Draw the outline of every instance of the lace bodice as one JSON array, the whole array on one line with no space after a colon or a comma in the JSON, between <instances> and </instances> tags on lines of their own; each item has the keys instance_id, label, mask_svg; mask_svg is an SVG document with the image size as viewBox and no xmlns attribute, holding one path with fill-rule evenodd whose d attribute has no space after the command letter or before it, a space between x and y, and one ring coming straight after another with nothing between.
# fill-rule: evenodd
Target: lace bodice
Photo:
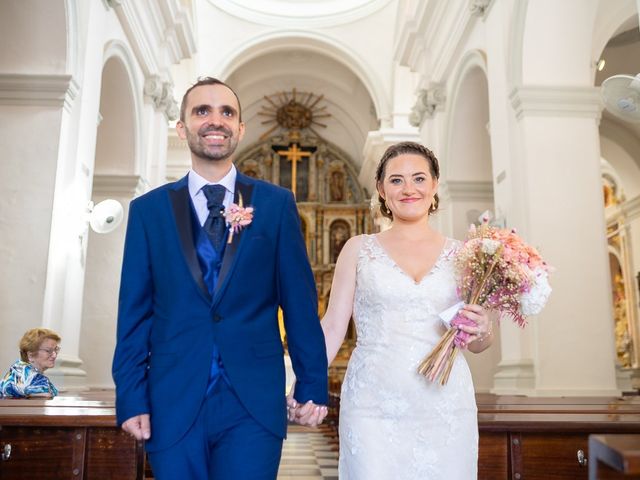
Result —
<instances>
[{"instance_id":1,"label":"lace bodice","mask_svg":"<svg viewBox=\"0 0 640 480\"><path fill-rule=\"evenodd\" d=\"M457 302L452 260L459 243L448 239L432 270L417 282L402 270L385 251L374 234L363 237L358 261L353 313L357 332L357 340L342 387L340 422L340 479L464 479L475 478L477 451L477 429L475 400L470 372L462 355L457 356L448 384L444 387L432 384L416 372L418 364L432 349L446 330L437 314ZM465 449L466 464L453 456L452 450L461 454L460 447Z\"/></svg>"}]
</instances>

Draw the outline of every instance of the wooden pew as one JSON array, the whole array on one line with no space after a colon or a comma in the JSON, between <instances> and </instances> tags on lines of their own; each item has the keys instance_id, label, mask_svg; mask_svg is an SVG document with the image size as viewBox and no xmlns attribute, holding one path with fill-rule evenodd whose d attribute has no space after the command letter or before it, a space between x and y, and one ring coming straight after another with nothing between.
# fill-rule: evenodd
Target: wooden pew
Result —
<instances>
[{"instance_id":1,"label":"wooden pew","mask_svg":"<svg viewBox=\"0 0 640 480\"><path fill-rule=\"evenodd\" d=\"M623 478L628 480L640 478L640 435L621 434L619 435L589 435L589 480L595 480L607 478Z\"/></svg>"},{"instance_id":2,"label":"wooden pew","mask_svg":"<svg viewBox=\"0 0 640 480\"><path fill-rule=\"evenodd\" d=\"M493 480L502 479L521 480L588 479L589 434L640 434L640 397L554 398L533 398L517 396L499 396L478 394L477 399L480 437L479 464L479 479ZM143 446L119 430L115 424L113 392L90 392L78 397L59 397L53 400L0 400L0 453L6 444L12 445L9 460L0 461L0 479L42 478L53 479L143 479L145 466ZM332 395L332 422L338 423L339 397ZM617 476L607 476L602 478L630 478Z\"/></svg>"},{"instance_id":3,"label":"wooden pew","mask_svg":"<svg viewBox=\"0 0 640 480\"><path fill-rule=\"evenodd\" d=\"M34 399L22 400L0 399L0 451L3 455L0 465L0 479L44 479L99 480L144 479L144 451L142 445L116 427L113 392L102 392L78 397L58 397L52 400Z\"/></svg>"},{"instance_id":4,"label":"wooden pew","mask_svg":"<svg viewBox=\"0 0 640 480\"><path fill-rule=\"evenodd\" d=\"M588 479L589 435L595 433L605 434L640 433L640 398L636 396L617 398L613 397L535 398L512 396L479 395L477 396L480 439L479 466L479 479L549 480L558 479Z\"/></svg>"}]
</instances>

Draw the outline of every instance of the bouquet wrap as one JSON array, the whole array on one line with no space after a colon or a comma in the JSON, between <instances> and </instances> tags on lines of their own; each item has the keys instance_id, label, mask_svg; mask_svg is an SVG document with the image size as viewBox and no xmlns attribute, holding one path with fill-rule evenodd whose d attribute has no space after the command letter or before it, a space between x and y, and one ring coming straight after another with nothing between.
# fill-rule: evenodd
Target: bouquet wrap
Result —
<instances>
[{"instance_id":1,"label":"bouquet wrap","mask_svg":"<svg viewBox=\"0 0 640 480\"><path fill-rule=\"evenodd\" d=\"M551 269L542 258L536 249L527 244L514 231L492 227L486 221L479 227L471 226L466 240L456 254L454 261L458 297L463 300L441 312L440 317L448 328L444 335L432 351L419 365L418 372L433 382L437 382L443 385L447 383L458 350L467 346L471 335L459 329L460 325L476 326L476 323L459 313L464 304L477 304L488 310L498 311L501 316L509 316L520 326L524 327L528 316L538 314L546 303L551 292L548 279Z\"/></svg>"}]
</instances>

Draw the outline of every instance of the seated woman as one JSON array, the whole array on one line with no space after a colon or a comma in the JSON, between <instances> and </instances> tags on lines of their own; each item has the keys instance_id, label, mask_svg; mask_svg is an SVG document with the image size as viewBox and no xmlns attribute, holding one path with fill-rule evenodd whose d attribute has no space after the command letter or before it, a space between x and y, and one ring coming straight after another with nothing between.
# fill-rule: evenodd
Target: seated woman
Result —
<instances>
[{"instance_id":1,"label":"seated woman","mask_svg":"<svg viewBox=\"0 0 640 480\"><path fill-rule=\"evenodd\" d=\"M52 330L44 328L35 328L27 331L20 340L19 347L21 359L11 366L9 370L0 382L0 397L12 398L41 397L51 398L58 394L58 390L44 374L46 370L54 366L60 349L58 345L61 340L60 336Z\"/></svg>"}]
</instances>

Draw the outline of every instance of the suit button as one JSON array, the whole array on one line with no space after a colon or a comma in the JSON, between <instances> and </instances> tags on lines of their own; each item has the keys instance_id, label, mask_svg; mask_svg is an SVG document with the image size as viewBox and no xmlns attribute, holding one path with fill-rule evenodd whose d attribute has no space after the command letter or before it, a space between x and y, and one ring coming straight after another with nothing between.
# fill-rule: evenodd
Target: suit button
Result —
<instances>
[{"instance_id":1,"label":"suit button","mask_svg":"<svg viewBox=\"0 0 640 480\"><path fill-rule=\"evenodd\" d=\"M214 314L213 318L214 322L219 323L223 318L222 316L218 314Z\"/></svg>"}]
</instances>

